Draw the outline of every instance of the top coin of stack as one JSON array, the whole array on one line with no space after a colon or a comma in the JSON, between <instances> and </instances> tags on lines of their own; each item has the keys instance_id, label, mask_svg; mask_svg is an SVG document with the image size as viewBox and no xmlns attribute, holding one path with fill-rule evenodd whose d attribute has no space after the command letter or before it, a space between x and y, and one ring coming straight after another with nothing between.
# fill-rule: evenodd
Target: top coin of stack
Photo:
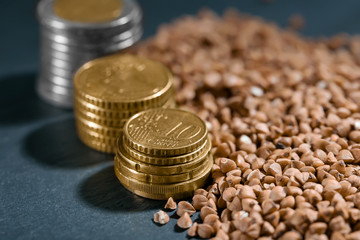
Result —
<instances>
[{"instance_id":1,"label":"top coin of stack","mask_svg":"<svg viewBox=\"0 0 360 240\"><path fill-rule=\"evenodd\" d=\"M39 75L37 83L37 91L42 98L51 103L58 106L71 108L73 105L73 86L72 82L73 76L76 71L81 65L90 60L119 51L132 45L140 39L142 34L142 13L137 3L133 0L41 0L37 8L38 18L41 24L41 61Z\"/></svg>"},{"instance_id":2,"label":"top coin of stack","mask_svg":"<svg viewBox=\"0 0 360 240\"><path fill-rule=\"evenodd\" d=\"M114 153L116 149L117 138L121 135L122 129L127 119L136 113L151 108L160 108L175 107L174 91L172 75L166 67L158 62L145 58L127 54L118 54L97 59L84 64L75 75L74 80L74 110L76 118L77 131L80 138L86 145L103 152Z\"/></svg>"},{"instance_id":3,"label":"top coin of stack","mask_svg":"<svg viewBox=\"0 0 360 240\"><path fill-rule=\"evenodd\" d=\"M143 197L162 200L172 197L176 199L190 197L194 190L205 184L211 170L213 163L212 155L210 154L211 144L205 124L200 118L189 112L178 109L151 109L139 113L130 118L126 123L123 130L123 136L119 138L116 155L114 160L115 172L120 182L129 190Z\"/></svg>"}]
</instances>

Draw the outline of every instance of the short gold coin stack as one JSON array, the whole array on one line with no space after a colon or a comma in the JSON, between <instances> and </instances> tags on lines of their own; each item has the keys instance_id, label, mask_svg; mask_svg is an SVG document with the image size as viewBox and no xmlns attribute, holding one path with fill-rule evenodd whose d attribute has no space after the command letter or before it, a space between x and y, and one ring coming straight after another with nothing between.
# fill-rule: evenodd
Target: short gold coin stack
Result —
<instances>
[{"instance_id":1,"label":"short gold coin stack","mask_svg":"<svg viewBox=\"0 0 360 240\"><path fill-rule=\"evenodd\" d=\"M204 185L210 173L213 163L213 159L210 152L211 148L211 144L205 123L198 117L194 114L180 109L163 109L159 108L144 111L136 114L129 119L126 123L123 130L123 135L118 139L116 154L114 162L115 172L119 180L126 188L134 193L143 197L154 199L164 200L170 197L177 199L190 197L194 190Z\"/></svg>"},{"instance_id":2,"label":"short gold coin stack","mask_svg":"<svg viewBox=\"0 0 360 240\"><path fill-rule=\"evenodd\" d=\"M116 142L121 133L126 120L136 113L147 109L156 108L166 108L175 107L174 91L172 75L166 67L158 62L145 58L127 54L119 54L96 59L85 64L76 72L74 79L74 110L78 136L85 144L99 151L110 153L115 153L117 149Z\"/></svg>"}]
</instances>

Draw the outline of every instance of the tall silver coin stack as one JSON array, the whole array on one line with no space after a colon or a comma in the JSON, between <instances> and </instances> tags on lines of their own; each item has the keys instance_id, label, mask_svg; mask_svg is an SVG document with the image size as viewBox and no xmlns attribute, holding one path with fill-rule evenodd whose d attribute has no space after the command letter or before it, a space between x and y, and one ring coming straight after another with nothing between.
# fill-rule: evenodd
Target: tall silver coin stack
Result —
<instances>
[{"instance_id":1,"label":"tall silver coin stack","mask_svg":"<svg viewBox=\"0 0 360 240\"><path fill-rule=\"evenodd\" d=\"M41 55L40 70L36 87L39 95L48 102L54 105L66 108L72 108L73 104L73 75L80 66L86 62L95 58L117 52L131 46L141 38L143 30L142 25L142 13L138 4L133 0L122 0L122 8L120 16L114 20L108 22L94 23L88 23L74 22L64 19L56 15L54 11L54 0L41 0L37 7L38 18L41 25L41 42L40 51Z\"/></svg>"}]
</instances>

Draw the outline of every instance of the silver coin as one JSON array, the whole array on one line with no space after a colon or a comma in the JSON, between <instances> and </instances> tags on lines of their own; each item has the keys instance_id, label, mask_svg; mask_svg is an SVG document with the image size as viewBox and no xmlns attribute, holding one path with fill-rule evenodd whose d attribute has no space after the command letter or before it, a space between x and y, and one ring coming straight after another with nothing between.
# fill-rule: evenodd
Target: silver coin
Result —
<instances>
[{"instance_id":1,"label":"silver coin","mask_svg":"<svg viewBox=\"0 0 360 240\"><path fill-rule=\"evenodd\" d=\"M55 106L63 108L72 108L73 106L73 98L52 93L48 93L47 91L40 88L37 88L37 92L40 97L45 101Z\"/></svg>"},{"instance_id":2,"label":"silver coin","mask_svg":"<svg viewBox=\"0 0 360 240\"><path fill-rule=\"evenodd\" d=\"M41 65L46 67L47 68L50 66L56 68L67 71L72 72L76 71L79 67L90 60L94 59L95 58L93 55L93 57L78 59L75 58L66 60L60 59L53 55L47 54L48 55L43 55L41 59Z\"/></svg>"},{"instance_id":3,"label":"silver coin","mask_svg":"<svg viewBox=\"0 0 360 240\"><path fill-rule=\"evenodd\" d=\"M53 85L49 85L44 82L40 80L39 82L38 80L37 86L36 88L39 95L46 101L54 105L61 107L67 108L71 108L73 104L73 94L71 90L57 86Z\"/></svg>"},{"instance_id":4,"label":"silver coin","mask_svg":"<svg viewBox=\"0 0 360 240\"><path fill-rule=\"evenodd\" d=\"M115 42L123 40L129 38L129 33L135 30L133 29L140 28L142 32L141 17L135 21L131 22L131 25L126 29L115 28L104 31L98 32L98 34L93 34L92 36L77 34L79 35L73 35L66 33L68 32L61 31L57 29L51 29L44 27L42 35L47 38L58 43L72 45L78 45L79 42L81 45L90 48L95 45L96 47L99 43L108 42ZM103 36L105 32L106 36ZM131 33L130 36L131 38Z\"/></svg>"},{"instance_id":5,"label":"silver coin","mask_svg":"<svg viewBox=\"0 0 360 240\"><path fill-rule=\"evenodd\" d=\"M76 53L80 54L90 50L90 51L95 48L94 46L91 48L85 48L84 46L80 46L80 43L77 45L74 44L72 45L60 43L53 41L53 40L43 36L41 40L41 42L42 46L48 48L53 49L60 52L69 53Z\"/></svg>"},{"instance_id":6,"label":"silver coin","mask_svg":"<svg viewBox=\"0 0 360 240\"><path fill-rule=\"evenodd\" d=\"M44 86L50 87L57 86L61 88L56 92L59 94L64 94L69 95L69 91L71 94L73 89L72 82L73 82L72 79L69 79L61 78L51 75L52 74L41 73L38 77L38 82Z\"/></svg>"},{"instance_id":7,"label":"silver coin","mask_svg":"<svg viewBox=\"0 0 360 240\"><path fill-rule=\"evenodd\" d=\"M69 35L89 37L102 34L106 37L112 29L116 29L120 32L124 32L131 28L132 28L134 20L137 22L141 21L142 15L139 5L133 0L123 0L123 6L121 15L116 19L112 21L103 23L86 23L72 22L61 18L56 15L53 10L53 0L41 0L37 7L37 13L39 21L42 25L54 30L58 30Z\"/></svg>"},{"instance_id":8,"label":"silver coin","mask_svg":"<svg viewBox=\"0 0 360 240\"><path fill-rule=\"evenodd\" d=\"M135 32L135 34L131 36L131 38L118 42L113 42L113 43L108 45L104 50L104 53L107 54L125 49L133 45L140 40L143 33L142 29L138 29L138 32Z\"/></svg>"},{"instance_id":9,"label":"silver coin","mask_svg":"<svg viewBox=\"0 0 360 240\"><path fill-rule=\"evenodd\" d=\"M70 71L71 70L68 70L53 66L53 65L45 63L42 62L40 66L40 71L43 72L48 72L56 76L57 76L68 79L72 79L75 73L78 68L79 67L74 67L74 69Z\"/></svg>"},{"instance_id":10,"label":"silver coin","mask_svg":"<svg viewBox=\"0 0 360 240\"><path fill-rule=\"evenodd\" d=\"M43 93L45 93L49 96L51 95L55 95L62 96L62 98L64 98L71 97L73 93L73 89L57 85L49 82L45 79L45 80L39 77L37 83L37 88L41 88Z\"/></svg>"},{"instance_id":11,"label":"silver coin","mask_svg":"<svg viewBox=\"0 0 360 240\"><path fill-rule=\"evenodd\" d=\"M48 56L51 57L61 60L69 62L77 62L82 61L84 60L84 56L77 56L73 54L60 52L58 51L49 49L47 53Z\"/></svg>"},{"instance_id":12,"label":"silver coin","mask_svg":"<svg viewBox=\"0 0 360 240\"><path fill-rule=\"evenodd\" d=\"M82 56L77 56L52 50L48 49L46 56L44 53L43 57L46 58L53 58L67 62L71 64L73 63L82 62L87 60L88 59Z\"/></svg>"},{"instance_id":13,"label":"silver coin","mask_svg":"<svg viewBox=\"0 0 360 240\"><path fill-rule=\"evenodd\" d=\"M43 54L40 62L41 64L41 66L48 68L50 67L55 68L62 70L73 72L77 70L82 64L82 63L88 61L85 58L81 60L76 58L69 60L65 60L59 59L52 55L48 54ZM93 58L94 57L90 58L93 59Z\"/></svg>"},{"instance_id":14,"label":"silver coin","mask_svg":"<svg viewBox=\"0 0 360 240\"><path fill-rule=\"evenodd\" d=\"M59 70L59 71L58 75L64 77L71 77L74 72L76 71L79 66L82 66L78 63L73 63L66 61L59 60L57 61L48 56L44 56L41 58L40 65L41 69L46 69Z\"/></svg>"},{"instance_id":15,"label":"silver coin","mask_svg":"<svg viewBox=\"0 0 360 240\"><path fill-rule=\"evenodd\" d=\"M41 49L42 53L42 54L46 54L50 51L54 51L66 54L75 57L73 58L77 58L84 57L82 58L92 59L102 54L105 51L100 46L92 48L86 49L79 47L62 44L50 41L51 40L42 39L41 43L42 43Z\"/></svg>"},{"instance_id":16,"label":"silver coin","mask_svg":"<svg viewBox=\"0 0 360 240\"><path fill-rule=\"evenodd\" d=\"M48 72L41 72L39 75L39 81L51 83L59 86L66 87L70 89L73 89L73 79L69 79L57 76L52 74Z\"/></svg>"},{"instance_id":17,"label":"silver coin","mask_svg":"<svg viewBox=\"0 0 360 240\"><path fill-rule=\"evenodd\" d=\"M124 31L120 31L116 29L116 31L108 32L107 31L108 36L104 37L105 36L95 35L91 37L85 36L75 36L67 34L63 32L55 31L45 28L42 34L42 36L47 38L58 43L72 45L79 45L81 42L81 46L85 47L90 48L95 45L96 46L100 43L106 42L119 41L125 38L128 38L128 32L135 28L140 27L136 25L134 25L134 26ZM125 34L122 33L127 33Z\"/></svg>"},{"instance_id":18,"label":"silver coin","mask_svg":"<svg viewBox=\"0 0 360 240\"><path fill-rule=\"evenodd\" d=\"M51 57L53 57L60 60L68 62L72 64L80 62L85 62L93 59L99 56L98 52L97 54L93 53L87 52L83 54L80 52L62 52L51 48L47 48L43 45L40 51L41 51L41 57L44 57L48 59Z\"/></svg>"},{"instance_id":19,"label":"silver coin","mask_svg":"<svg viewBox=\"0 0 360 240\"><path fill-rule=\"evenodd\" d=\"M70 61L66 61L59 59L56 58L48 55L46 55L42 57L41 62L43 64L47 64L55 67L58 68L70 71L73 71L73 65Z\"/></svg>"},{"instance_id":20,"label":"silver coin","mask_svg":"<svg viewBox=\"0 0 360 240\"><path fill-rule=\"evenodd\" d=\"M126 40L118 43L114 43L111 45L110 45L105 49L104 50L104 55L119 51L127 48L133 45L141 38L141 33L138 37L137 35L136 38Z\"/></svg>"},{"instance_id":21,"label":"silver coin","mask_svg":"<svg viewBox=\"0 0 360 240\"><path fill-rule=\"evenodd\" d=\"M44 48L44 53L43 55L47 57L53 57L57 59L73 63L78 62L82 62L90 60L88 59L93 59L95 55L90 53L86 53L70 52L62 52L52 49L48 48Z\"/></svg>"},{"instance_id":22,"label":"silver coin","mask_svg":"<svg viewBox=\"0 0 360 240\"><path fill-rule=\"evenodd\" d=\"M102 40L98 40L93 42L87 42L78 37L76 38L72 38L61 33L56 33L48 31L43 31L41 35L41 37L57 44L65 45L71 47L75 48L88 49L96 48L98 44L102 42Z\"/></svg>"},{"instance_id":23,"label":"silver coin","mask_svg":"<svg viewBox=\"0 0 360 240\"><path fill-rule=\"evenodd\" d=\"M114 44L118 44L125 41L137 41L141 36L143 31L142 27L135 27L129 30L102 41L100 41L93 43L86 43L78 39L71 39L59 34L55 34L48 32L42 32L42 38L43 44L52 48L53 49L63 52L90 51L96 52L101 51L106 48L110 45Z\"/></svg>"},{"instance_id":24,"label":"silver coin","mask_svg":"<svg viewBox=\"0 0 360 240\"><path fill-rule=\"evenodd\" d=\"M54 0L40 0L37 8L38 18L41 25L41 45L40 50L41 56L39 77L37 83L37 90L40 96L47 101L55 105L65 107L71 107L73 100L73 77L78 68L85 63L95 58L114 53L131 46L140 40L143 32L142 23L142 13L138 4L133 0L123 0L123 7L121 15L115 20L103 23L81 23L69 21L56 16L53 10L53 4Z\"/></svg>"},{"instance_id":25,"label":"silver coin","mask_svg":"<svg viewBox=\"0 0 360 240\"><path fill-rule=\"evenodd\" d=\"M134 35L125 41L115 42L110 43L102 48L97 49L92 51L88 50L87 51L70 47L66 45L55 43L50 43L45 41L42 46L42 50L44 56L53 56L64 61L72 62L72 64L78 62L84 63L93 59L99 57L116 52L122 50L131 46L138 41L141 37L143 31L139 31ZM47 44L52 45L48 46ZM54 55L51 54L54 53Z\"/></svg>"}]
</instances>

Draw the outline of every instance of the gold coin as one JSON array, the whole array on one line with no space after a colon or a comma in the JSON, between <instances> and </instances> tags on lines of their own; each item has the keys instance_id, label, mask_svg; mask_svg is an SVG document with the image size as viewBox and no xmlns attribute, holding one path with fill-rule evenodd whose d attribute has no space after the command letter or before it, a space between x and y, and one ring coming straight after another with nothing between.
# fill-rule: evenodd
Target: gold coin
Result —
<instances>
[{"instance_id":1,"label":"gold coin","mask_svg":"<svg viewBox=\"0 0 360 240\"><path fill-rule=\"evenodd\" d=\"M163 106L160 107L163 108L176 108L177 106L177 105L174 99L172 99L168 100Z\"/></svg>"},{"instance_id":2,"label":"gold coin","mask_svg":"<svg viewBox=\"0 0 360 240\"><path fill-rule=\"evenodd\" d=\"M197 177L188 181L174 184L155 184L147 183L125 176L119 171L117 167L114 167L115 173L122 185L130 191L140 196L152 199L165 200L172 196L175 199L179 199L188 197L192 195L193 191L203 186L206 182L209 176L213 163L212 156L210 155L209 165L205 168L203 172Z\"/></svg>"},{"instance_id":3,"label":"gold coin","mask_svg":"<svg viewBox=\"0 0 360 240\"><path fill-rule=\"evenodd\" d=\"M105 127L118 128L123 128L127 120L128 119L114 118L106 118L102 117L90 112L82 110L78 108L74 108L74 111L75 115L87 120L93 122L97 124Z\"/></svg>"},{"instance_id":4,"label":"gold coin","mask_svg":"<svg viewBox=\"0 0 360 240\"><path fill-rule=\"evenodd\" d=\"M78 135L80 139L83 143L89 147L101 152L108 153L115 153L116 151L116 146L114 143L113 145L111 144L103 143L92 139L87 135L83 134L83 132L79 131L78 130Z\"/></svg>"},{"instance_id":5,"label":"gold coin","mask_svg":"<svg viewBox=\"0 0 360 240\"><path fill-rule=\"evenodd\" d=\"M120 17L122 10L122 0L67 0L54 0L54 13L58 16L66 20L83 23L96 23L107 22L112 21Z\"/></svg>"},{"instance_id":6,"label":"gold coin","mask_svg":"<svg viewBox=\"0 0 360 240\"><path fill-rule=\"evenodd\" d=\"M163 106L170 98L174 98L175 90L171 85L170 90L163 91L163 93L154 94L155 98L138 99L138 101L133 100L133 101L114 102L109 102L101 101L82 92L74 89L75 97L76 98L105 110L112 111L135 111L139 112L148 109ZM118 93L118 96L121 96L123 94ZM134 94L128 92L124 94Z\"/></svg>"},{"instance_id":7,"label":"gold coin","mask_svg":"<svg viewBox=\"0 0 360 240\"><path fill-rule=\"evenodd\" d=\"M100 102L92 98L80 91L74 89L74 94L75 98L81 103L86 106L86 105L91 104L91 107L97 110L112 111L134 111L139 112L148 109L152 108L161 107L166 104L170 101L175 101L175 90L173 86L171 86L170 90L162 94L163 95L159 94L159 98L155 99L149 99L145 102L140 98L139 101L127 102Z\"/></svg>"},{"instance_id":8,"label":"gold coin","mask_svg":"<svg viewBox=\"0 0 360 240\"><path fill-rule=\"evenodd\" d=\"M131 189L124 185L123 185L127 190L139 196L150 199L159 200L166 200L170 197L172 197L174 200L187 199L192 197L194 192L197 189L191 190L193 189L189 190L171 194L168 193L164 194L153 194L145 192L140 191L142 190ZM119 179L120 177L119 173L118 173L115 169L115 174L116 174ZM207 179L205 179L205 182L198 187L196 188L199 188L204 185Z\"/></svg>"},{"instance_id":9,"label":"gold coin","mask_svg":"<svg viewBox=\"0 0 360 240\"><path fill-rule=\"evenodd\" d=\"M196 177L203 171L204 167L206 167L208 163L208 157L204 158L201 165L195 168L190 171L177 174L169 175L168 176L165 172L161 175L150 174L139 172L131 168L127 167L124 163L123 158L117 157L115 157L115 164L117 164L117 167L120 172L125 176L131 177L134 179L145 182L149 183L160 184L166 184L177 183L187 181Z\"/></svg>"},{"instance_id":10,"label":"gold coin","mask_svg":"<svg viewBox=\"0 0 360 240\"><path fill-rule=\"evenodd\" d=\"M155 156L175 156L189 153L197 149L204 144L207 138L207 129L205 123L198 117L194 114L180 109L151 109L136 114L129 119L124 126L123 139L126 144L136 150L143 153Z\"/></svg>"},{"instance_id":11,"label":"gold coin","mask_svg":"<svg viewBox=\"0 0 360 240\"><path fill-rule=\"evenodd\" d=\"M74 103L74 109L81 109L88 112L98 115L99 117L110 118L114 118L127 119L131 117L133 115L140 111L133 110L131 111L122 110L116 111L107 110L89 103L81 99L75 98Z\"/></svg>"},{"instance_id":12,"label":"gold coin","mask_svg":"<svg viewBox=\"0 0 360 240\"><path fill-rule=\"evenodd\" d=\"M196 171L199 172L199 167L205 167L201 165L206 164L206 159L210 152L205 152L200 156L192 161L184 164L180 164L169 166L159 166L150 164L146 164L138 161L130 156L122 149L117 151L117 156L116 157L121 163L125 167L133 170L139 173L154 175L176 175L184 173L191 173L192 175L196 174ZM140 180L142 179L137 179Z\"/></svg>"},{"instance_id":13,"label":"gold coin","mask_svg":"<svg viewBox=\"0 0 360 240\"><path fill-rule=\"evenodd\" d=\"M122 131L122 128L115 128L105 127L95 123L87 120L81 117L75 112L76 120L76 125L78 129L90 130L106 137L112 137L117 138L121 135Z\"/></svg>"},{"instance_id":14,"label":"gold coin","mask_svg":"<svg viewBox=\"0 0 360 240\"><path fill-rule=\"evenodd\" d=\"M81 99L75 97L74 104L74 109L82 109L82 111L90 112L91 113L95 114L100 117L108 118L123 119L127 119L134 115L134 114L147 109L142 109L120 110L115 111L111 110L108 110L89 103ZM172 96L171 98L164 103L165 104L161 103L161 105L150 106L148 107L155 108L159 107L168 108L175 107L176 105L175 101L174 100Z\"/></svg>"},{"instance_id":15,"label":"gold coin","mask_svg":"<svg viewBox=\"0 0 360 240\"><path fill-rule=\"evenodd\" d=\"M118 138L114 137L108 137L98 133L94 132L90 130L82 129L77 129L77 132L81 134L85 137L91 140L93 140L101 143L108 144L113 145L111 146L116 146L116 145Z\"/></svg>"},{"instance_id":16,"label":"gold coin","mask_svg":"<svg viewBox=\"0 0 360 240\"><path fill-rule=\"evenodd\" d=\"M156 106L160 102L166 102L173 94L173 86L172 75L166 67L158 62L145 58L127 54L119 55L120 54L99 58L86 63L76 72L74 79L74 88L76 92L75 97L83 99L87 102L102 108L112 110L121 110L144 109L150 106Z\"/></svg>"},{"instance_id":17,"label":"gold coin","mask_svg":"<svg viewBox=\"0 0 360 240\"><path fill-rule=\"evenodd\" d=\"M207 140L208 141L205 141L203 145L196 150L187 154L171 157L156 157L149 155L143 154L133 149L129 146L128 147L124 141L119 140L124 138L120 137L118 142L117 144L118 148L118 152L120 151L124 152L132 158L136 159L140 162L142 162L146 164L157 165L164 165L162 166L184 164L190 162L197 158L201 158L202 155L205 154L211 150L211 140L209 136Z\"/></svg>"}]
</instances>

